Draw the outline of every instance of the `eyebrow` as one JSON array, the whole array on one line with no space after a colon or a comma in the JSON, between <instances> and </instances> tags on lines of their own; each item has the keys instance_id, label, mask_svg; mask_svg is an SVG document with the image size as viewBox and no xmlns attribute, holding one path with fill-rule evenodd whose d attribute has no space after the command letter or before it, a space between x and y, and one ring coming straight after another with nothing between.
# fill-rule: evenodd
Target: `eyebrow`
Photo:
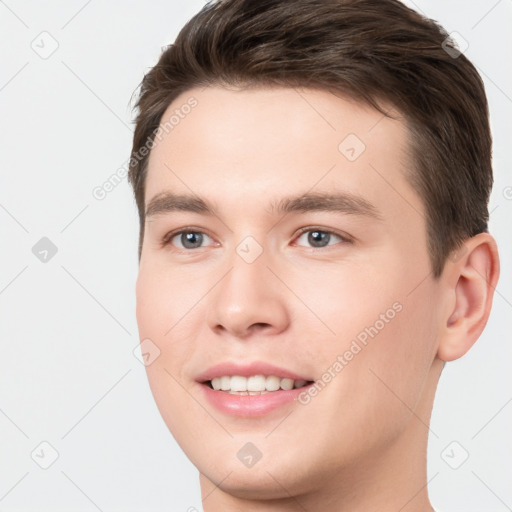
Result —
<instances>
[{"instance_id":1,"label":"eyebrow","mask_svg":"<svg viewBox=\"0 0 512 512\"><path fill-rule=\"evenodd\" d=\"M362 197L349 193L320 193L306 193L299 195L271 201L267 212L274 215L281 215L295 212L302 213L322 211L370 217L382 221L382 216L374 205ZM171 192L162 192L151 199L146 208L145 215L148 217L182 211L196 213L208 216L218 216L215 206L207 200L194 195L184 194L178 194Z\"/></svg>"}]
</instances>

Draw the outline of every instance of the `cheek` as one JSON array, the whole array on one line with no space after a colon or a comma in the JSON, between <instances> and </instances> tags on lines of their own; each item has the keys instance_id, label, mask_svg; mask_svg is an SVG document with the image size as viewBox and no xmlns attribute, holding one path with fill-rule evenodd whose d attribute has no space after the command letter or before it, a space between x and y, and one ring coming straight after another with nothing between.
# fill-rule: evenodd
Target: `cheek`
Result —
<instances>
[{"instance_id":1,"label":"cheek","mask_svg":"<svg viewBox=\"0 0 512 512\"><path fill-rule=\"evenodd\" d=\"M355 380L360 389L367 389L372 402L378 412L377 416L393 418L394 423L403 426L403 422L409 419L421 399L437 347L435 322L436 318L435 308L430 306L428 289L408 296L397 294L395 304L399 304L400 312L395 312L394 317L387 322L379 323L373 320L373 329L382 327L373 337L369 336L361 359L362 365ZM369 328L364 331L370 333ZM394 315L384 315L390 317Z\"/></svg>"},{"instance_id":2,"label":"cheek","mask_svg":"<svg viewBox=\"0 0 512 512\"><path fill-rule=\"evenodd\" d=\"M308 283L301 291L299 282L295 285L300 291L301 297L307 298L307 304L311 310L318 312L318 317L331 332L325 335L323 345L326 354L331 354L333 349L343 352L350 349L351 342L356 339L361 341L361 347L375 337L380 337L395 321L401 314L396 310L400 308L400 295L399 288L389 278L378 272L361 272L356 268L341 269L337 272L316 272L314 282ZM302 326L307 329L307 325Z\"/></svg>"},{"instance_id":3,"label":"cheek","mask_svg":"<svg viewBox=\"0 0 512 512\"><path fill-rule=\"evenodd\" d=\"M322 366L324 371L330 370L337 375L323 393L327 402L332 404L332 423L346 417L347 405L351 412L352 425L344 425L349 431L355 424L366 425L364 429L351 432L356 437L368 429L387 430L387 435L395 436L404 428L421 396L436 351L436 311L432 298L436 292L427 281L412 294L413 284L421 280L415 276L409 279L402 273L376 273L346 275L324 287L324 304L317 303L318 310L326 314L323 318L336 333L329 342L322 345ZM340 355L342 359L341 366L333 367Z\"/></svg>"},{"instance_id":4,"label":"cheek","mask_svg":"<svg viewBox=\"0 0 512 512\"><path fill-rule=\"evenodd\" d=\"M167 427L179 444L190 452L200 438L200 432L195 432L197 425L188 415L182 412L189 410L192 405L187 387L191 385L183 371L185 364L192 356L193 326L189 323L193 315L186 314L191 308L186 297L181 293L177 294L175 286L171 286L171 280L175 284L178 280L167 277L152 267L150 271L144 268L139 271L136 288L136 313L140 340L150 339L159 349L159 356L145 368L150 388L158 409Z\"/></svg>"},{"instance_id":5,"label":"cheek","mask_svg":"<svg viewBox=\"0 0 512 512\"><path fill-rule=\"evenodd\" d=\"M165 402L167 408L173 406L172 401L178 396L180 387L178 382L183 382L182 367L181 363L187 358L187 347L191 347L186 338L178 343L176 333L182 330L186 323L187 318L185 314L183 300L177 300L177 295L170 285L170 280L160 273L142 268L137 279L136 292L136 314L140 340L145 343L155 344L158 355L146 368L147 376L158 406Z\"/></svg>"},{"instance_id":6,"label":"cheek","mask_svg":"<svg viewBox=\"0 0 512 512\"><path fill-rule=\"evenodd\" d=\"M163 298L164 291L161 287L157 286L157 280L153 272L148 271L147 266L141 265L137 279L136 286L136 315L139 332L141 339L147 338L151 339L161 334L163 326L159 308Z\"/></svg>"},{"instance_id":7,"label":"cheek","mask_svg":"<svg viewBox=\"0 0 512 512\"><path fill-rule=\"evenodd\" d=\"M140 335L150 338L154 337L167 342L183 324L187 322L189 316L194 314L194 307L201 295L201 284L198 279L188 275L186 269L178 273L170 269L161 268L158 262L141 265L136 283L136 314Z\"/></svg>"}]
</instances>

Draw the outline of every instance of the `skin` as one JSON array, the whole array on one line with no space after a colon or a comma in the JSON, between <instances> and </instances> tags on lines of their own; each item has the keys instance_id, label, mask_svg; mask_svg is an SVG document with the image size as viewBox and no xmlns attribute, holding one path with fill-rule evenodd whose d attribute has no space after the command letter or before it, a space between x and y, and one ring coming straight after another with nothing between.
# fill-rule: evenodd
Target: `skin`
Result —
<instances>
[{"instance_id":1,"label":"skin","mask_svg":"<svg viewBox=\"0 0 512 512\"><path fill-rule=\"evenodd\" d=\"M163 121L192 96L198 103L151 151L146 186L146 204L163 191L197 195L216 205L216 217L185 211L148 216L137 283L137 318L141 340L149 338L160 348L160 356L145 369L160 413L176 440L199 471L204 511L229 511L432 511L426 488L426 456L428 427L436 387L444 362L462 357L478 338L488 318L499 269L496 241L487 233L467 239L460 257L449 259L440 279L433 279L428 251L423 201L404 177L412 165L407 156L407 128L401 120L392 120L366 106L322 90L281 88L226 89L219 86L186 91L169 106ZM397 302L402 308L306 406L295 402L260 418L241 418L220 413L205 400L195 376L220 361L248 362L261 359L319 380L364 328L371 326ZM270 214L269 201L309 192L335 192L356 194L375 206L381 218L337 212ZM348 134L355 134L367 147L355 161L349 161L337 148ZM193 227L188 231L205 233L200 248L185 247L179 234L163 246L162 241L171 231ZM250 264L236 253L237 244L252 235L264 252ZM236 453L249 441L261 451L263 457L249 469L240 462ZM350 243L333 234L324 248L307 236L316 229L351 237ZM308 227L312 230L302 235L298 229Z\"/></svg>"}]
</instances>

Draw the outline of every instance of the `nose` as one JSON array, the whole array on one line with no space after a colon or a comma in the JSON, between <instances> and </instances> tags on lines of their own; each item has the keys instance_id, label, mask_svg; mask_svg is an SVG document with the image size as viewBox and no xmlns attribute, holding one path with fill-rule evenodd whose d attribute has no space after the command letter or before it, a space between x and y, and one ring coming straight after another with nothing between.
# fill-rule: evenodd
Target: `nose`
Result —
<instances>
[{"instance_id":1,"label":"nose","mask_svg":"<svg viewBox=\"0 0 512 512\"><path fill-rule=\"evenodd\" d=\"M234 254L230 271L224 276L214 289L215 293L211 294L207 320L209 327L218 334L228 334L239 339L246 339L254 335L259 336L263 335L276 334L285 330L289 326L290 314L286 302L286 288L267 266L269 262L264 252L256 261L248 262L238 255Z\"/></svg>"}]
</instances>

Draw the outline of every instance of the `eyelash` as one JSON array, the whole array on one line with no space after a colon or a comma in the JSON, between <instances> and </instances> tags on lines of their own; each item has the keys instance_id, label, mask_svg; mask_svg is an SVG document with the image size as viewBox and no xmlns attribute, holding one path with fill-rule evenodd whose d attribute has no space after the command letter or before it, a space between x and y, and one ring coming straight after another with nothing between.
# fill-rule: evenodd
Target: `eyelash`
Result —
<instances>
[{"instance_id":1,"label":"eyelash","mask_svg":"<svg viewBox=\"0 0 512 512\"><path fill-rule=\"evenodd\" d=\"M337 233L337 232L319 227L304 227L304 228L299 229L298 239L304 233L317 231L323 233L339 237L343 243L348 244L354 243L354 239L346 234ZM191 227L183 228L166 234L161 241L161 246L164 247L172 245L172 241L175 237L184 233L190 233L203 234L211 238L213 238L197 228ZM203 248L201 247L193 249L187 249L175 248L177 251L188 252ZM329 245L324 247L309 247L313 250L324 250L333 246Z\"/></svg>"}]
</instances>

